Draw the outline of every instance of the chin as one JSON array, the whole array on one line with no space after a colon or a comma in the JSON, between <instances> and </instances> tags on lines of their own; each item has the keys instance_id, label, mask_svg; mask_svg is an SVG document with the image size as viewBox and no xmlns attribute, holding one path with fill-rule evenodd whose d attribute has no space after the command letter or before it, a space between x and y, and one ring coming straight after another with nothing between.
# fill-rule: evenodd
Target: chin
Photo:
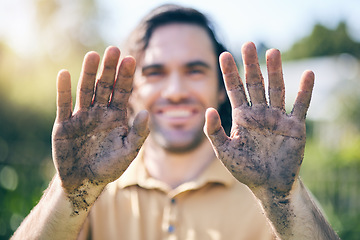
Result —
<instances>
[{"instance_id":1,"label":"chin","mask_svg":"<svg viewBox=\"0 0 360 240\"><path fill-rule=\"evenodd\" d=\"M199 133L191 136L185 136L188 134L182 134L182 136L178 136L164 133L165 134L154 134L153 137L154 142L160 146L164 149L169 152L178 153L184 153L192 151L198 147L206 138L205 134L202 132Z\"/></svg>"},{"instance_id":2,"label":"chin","mask_svg":"<svg viewBox=\"0 0 360 240\"><path fill-rule=\"evenodd\" d=\"M200 144L195 144L197 145L191 144L184 145L186 144L182 145L163 145L162 147L168 152L175 153L179 154L186 153L190 152L197 148Z\"/></svg>"}]
</instances>

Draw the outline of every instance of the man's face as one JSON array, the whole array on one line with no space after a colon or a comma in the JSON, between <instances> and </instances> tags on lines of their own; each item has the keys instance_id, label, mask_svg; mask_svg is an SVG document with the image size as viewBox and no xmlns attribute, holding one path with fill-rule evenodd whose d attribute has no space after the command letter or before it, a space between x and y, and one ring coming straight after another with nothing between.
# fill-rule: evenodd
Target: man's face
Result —
<instances>
[{"instance_id":1,"label":"man's face","mask_svg":"<svg viewBox=\"0 0 360 240\"><path fill-rule=\"evenodd\" d=\"M153 33L143 57L138 63L134 84L134 90L132 103L135 113L145 108L150 114L150 137L152 141L169 151L176 152L185 152L196 148L205 138L203 130L205 112L208 107L217 107L219 100L217 60L212 43L206 32L200 26L185 24L169 24L156 29Z\"/></svg>"}]
</instances>

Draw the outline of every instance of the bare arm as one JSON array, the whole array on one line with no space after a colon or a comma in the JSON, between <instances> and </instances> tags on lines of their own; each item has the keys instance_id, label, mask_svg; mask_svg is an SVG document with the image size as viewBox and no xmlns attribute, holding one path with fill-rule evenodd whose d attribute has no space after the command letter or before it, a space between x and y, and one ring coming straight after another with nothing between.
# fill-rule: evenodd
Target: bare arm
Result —
<instances>
[{"instance_id":1,"label":"bare arm","mask_svg":"<svg viewBox=\"0 0 360 240\"><path fill-rule=\"evenodd\" d=\"M88 211L82 211L75 215L73 213L73 209L72 204L67 195L62 188L60 179L56 174L39 202L25 219L15 233L11 239L15 240L30 239L76 239L79 232L88 215ZM101 193L102 188L92 189L93 199Z\"/></svg>"},{"instance_id":2,"label":"bare arm","mask_svg":"<svg viewBox=\"0 0 360 240\"><path fill-rule=\"evenodd\" d=\"M305 143L305 117L309 105L314 82L314 74L310 71L305 71L301 79L300 88L292 111L289 115L285 111L285 90L282 71L280 52L274 49L267 52L267 63L269 79L269 104L265 96L264 82L259 65L256 50L253 43L246 43L242 49L245 71L246 84L250 100L250 104L246 96L244 87L232 56L228 53L222 54L220 62L228 95L232 106L232 118L233 123L230 137L226 136L221 124L219 116L215 109L208 109L206 116L205 132L211 142L218 157L235 177L249 187L260 201L270 221L281 239L339 239L311 199L298 176L304 153Z\"/></svg>"},{"instance_id":3,"label":"bare arm","mask_svg":"<svg viewBox=\"0 0 360 240\"><path fill-rule=\"evenodd\" d=\"M106 50L102 65L100 78L96 80L97 70L100 57L96 52L90 52L85 57L82 72L78 86L76 103L74 111L72 111L71 87L70 74L66 71L60 71L57 80L57 115L53 129L52 140L53 159L57 172L52 182L39 203L31 212L14 234L13 239L76 239L91 207L107 184L119 178L137 154L148 134L148 113L140 112L135 118L133 127L128 130L127 107L128 98L131 92L133 75L135 70L135 60L130 57L124 58L117 68L121 51L115 47L110 47Z\"/></svg>"}]
</instances>

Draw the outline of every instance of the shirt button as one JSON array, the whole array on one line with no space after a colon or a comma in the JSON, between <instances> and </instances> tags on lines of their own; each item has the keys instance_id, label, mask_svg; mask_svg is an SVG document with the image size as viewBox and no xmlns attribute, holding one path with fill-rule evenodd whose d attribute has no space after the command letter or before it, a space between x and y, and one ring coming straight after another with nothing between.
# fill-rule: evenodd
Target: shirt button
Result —
<instances>
[{"instance_id":1,"label":"shirt button","mask_svg":"<svg viewBox=\"0 0 360 240\"><path fill-rule=\"evenodd\" d=\"M175 204L176 203L176 199L174 198L172 198L171 201L172 204Z\"/></svg>"},{"instance_id":2,"label":"shirt button","mask_svg":"<svg viewBox=\"0 0 360 240\"><path fill-rule=\"evenodd\" d=\"M168 230L169 233L173 233L175 231L175 227L173 225L169 225Z\"/></svg>"}]
</instances>

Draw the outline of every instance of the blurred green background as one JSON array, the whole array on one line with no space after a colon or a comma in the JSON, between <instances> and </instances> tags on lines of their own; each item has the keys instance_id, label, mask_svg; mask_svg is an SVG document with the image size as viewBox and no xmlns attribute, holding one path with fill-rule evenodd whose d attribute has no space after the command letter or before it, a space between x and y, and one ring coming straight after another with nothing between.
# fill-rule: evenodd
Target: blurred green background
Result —
<instances>
[{"instance_id":1,"label":"blurred green background","mask_svg":"<svg viewBox=\"0 0 360 240\"><path fill-rule=\"evenodd\" d=\"M114 36L119 29L113 31L109 25L117 9L105 8L97 1L31 0L14 2L22 2L24 10L13 18L0 17L1 22L14 25L13 29L19 31L20 25L24 27L20 30L21 34L10 39L5 33L0 34L0 239L8 239L24 218L37 203L52 177L54 172L51 156L51 132L55 114L55 83L57 72L66 67L72 74L74 90L78 79L83 57L86 52L92 50L103 52L108 44L119 45L122 41L113 41L105 36ZM264 50L270 47L278 47L283 53L285 81L287 85L292 77L299 78L298 69L314 68L317 78L314 95L307 122L308 139L301 175L305 183L319 202L330 222L342 239L359 239L360 231L360 136L360 44L353 36L355 30L349 30L348 22L339 20L332 27L319 23L313 23L307 33L295 40L285 48L268 43L267 39L256 39L259 54L264 55ZM31 29L25 21L15 22L25 13L30 14L33 20ZM286 90L296 93L297 81ZM130 24L124 16L120 25L135 25L136 22ZM294 96L288 95L287 102L292 104ZM232 49L237 58L238 49Z\"/></svg>"}]
</instances>

